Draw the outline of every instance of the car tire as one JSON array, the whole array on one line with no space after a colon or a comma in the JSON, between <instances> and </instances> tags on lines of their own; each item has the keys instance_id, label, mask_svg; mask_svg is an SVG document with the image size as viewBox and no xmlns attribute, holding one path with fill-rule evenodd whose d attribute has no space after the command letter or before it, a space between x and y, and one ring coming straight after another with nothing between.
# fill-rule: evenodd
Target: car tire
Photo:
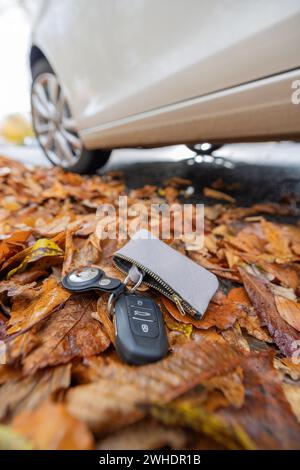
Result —
<instances>
[{"instance_id":1,"label":"car tire","mask_svg":"<svg viewBox=\"0 0 300 470\"><path fill-rule=\"evenodd\" d=\"M33 127L38 141L44 153L50 162L56 166L59 166L68 171L81 174L89 174L94 172L105 165L109 159L111 151L105 151L99 150L91 151L86 149L83 144L76 129L75 122L71 114L70 108L62 88L53 70L48 62L44 59L40 59L32 65L32 78L31 101L32 117ZM52 87L52 93L48 90ZM52 98L55 94L56 89L56 97Z\"/></svg>"}]
</instances>

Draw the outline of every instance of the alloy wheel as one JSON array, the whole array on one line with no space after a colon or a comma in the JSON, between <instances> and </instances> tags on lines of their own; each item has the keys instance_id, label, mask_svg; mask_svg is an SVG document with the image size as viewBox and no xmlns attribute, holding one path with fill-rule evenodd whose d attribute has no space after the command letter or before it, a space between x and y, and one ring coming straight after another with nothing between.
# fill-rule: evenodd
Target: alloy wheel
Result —
<instances>
[{"instance_id":1,"label":"alloy wheel","mask_svg":"<svg viewBox=\"0 0 300 470\"><path fill-rule=\"evenodd\" d=\"M48 157L54 164L67 168L74 166L80 159L83 149L82 143L77 131L75 122L71 115L70 109L64 92L56 76L50 73L43 73L36 78L32 87L32 113L34 129L40 144Z\"/></svg>"}]
</instances>

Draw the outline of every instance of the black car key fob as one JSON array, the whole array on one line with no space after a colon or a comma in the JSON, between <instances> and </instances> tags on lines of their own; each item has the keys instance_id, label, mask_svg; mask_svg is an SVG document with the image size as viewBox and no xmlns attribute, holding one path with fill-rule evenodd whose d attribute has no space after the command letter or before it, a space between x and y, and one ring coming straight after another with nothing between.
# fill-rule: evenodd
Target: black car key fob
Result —
<instances>
[{"instance_id":1,"label":"black car key fob","mask_svg":"<svg viewBox=\"0 0 300 470\"><path fill-rule=\"evenodd\" d=\"M118 297L115 304L114 311L114 319L116 335L116 348L119 355L126 363L134 365L142 365L161 360L168 352L169 346L162 314L157 304L151 298L134 294L129 292Z\"/></svg>"}]
</instances>

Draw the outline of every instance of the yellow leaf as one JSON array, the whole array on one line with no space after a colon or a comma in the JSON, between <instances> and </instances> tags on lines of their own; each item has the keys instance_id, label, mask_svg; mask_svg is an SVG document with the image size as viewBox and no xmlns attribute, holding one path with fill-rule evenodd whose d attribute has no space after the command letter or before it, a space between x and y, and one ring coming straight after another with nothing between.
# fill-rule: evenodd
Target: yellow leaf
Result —
<instances>
[{"instance_id":1,"label":"yellow leaf","mask_svg":"<svg viewBox=\"0 0 300 470\"><path fill-rule=\"evenodd\" d=\"M32 447L24 438L14 431L9 427L0 425L0 450L32 450Z\"/></svg>"},{"instance_id":2,"label":"yellow leaf","mask_svg":"<svg viewBox=\"0 0 300 470\"><path fill-rule=\"evenodd\" d=\"M63 252L56 243L51 240L45 239L40 239L32 246L29 252L22 262L18 267L14 269L9 272L7 278L9 279L17 273L26 268L29 263L33 263L43 258L48 257L63 256Z\"/></svg>"},{"instance_id":3,"label":"yellow leaf","mask_svg":"<svg viewBox=\"0 0 300 470\"><path fill-rule=\"evenodd\" d=\"M175 402L165 406L153 406L151 409L152 416L165 424L170 426L174 425L187 426L212 438L217 442L232 450L255 450L256 446L243 428L237 424L233 424L229 425L222 417L204 409L202 406L195 406L187 401Z\"/></svg>"}]
</instances>

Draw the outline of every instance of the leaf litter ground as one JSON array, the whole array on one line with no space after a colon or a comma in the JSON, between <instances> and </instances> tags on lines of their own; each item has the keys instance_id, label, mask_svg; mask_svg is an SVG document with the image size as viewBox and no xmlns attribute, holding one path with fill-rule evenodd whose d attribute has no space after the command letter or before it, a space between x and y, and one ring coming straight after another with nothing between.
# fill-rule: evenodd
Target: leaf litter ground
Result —
<instances>
[{"instance_id":1,"label":"leaf litter ground","mask_svg":"<svg viewBox=\"0 0 300 470\"><path fill-rule=\"evenodd\" d=\"M54 169L29 169L8 159L0 158L0 339L6 344L6 365L0 366L0 448L67 449L300 449L300 367L298 359L300 346L300 216L295 200L256 203L249 207L239 207L239 184L226 186L220 179L197 195L198 201L209 199L205 209L205 243L201 249L189 252L185 239L167 241L171 246L217 275L221 286L203 319L199 321L181 315L174 304L152 292L162 309L170 344L169 355L159 363L136 368L119 361L114 349L113 327L106 313L106 298L93 294L71 295L60 286L61 277L71 270L89 263L101 267L110 275L120 277L112 262L112 254L127 241L102 240L97 230L96 210L100 204L112 204L117 208L119 195L127 195L131 203L144 203L186 202L190 196L190 181L175 176L162 185L127 189L119 172L101 176L83 177Z\"/></svg>"}]
</instances>

